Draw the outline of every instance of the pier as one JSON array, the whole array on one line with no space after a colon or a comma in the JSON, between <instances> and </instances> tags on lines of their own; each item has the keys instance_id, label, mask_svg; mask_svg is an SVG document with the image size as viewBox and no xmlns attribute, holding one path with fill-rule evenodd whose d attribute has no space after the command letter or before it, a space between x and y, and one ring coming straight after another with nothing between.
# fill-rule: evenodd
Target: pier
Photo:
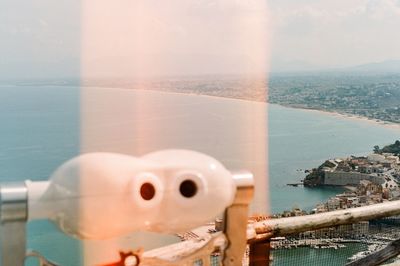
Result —
<instances>
[{"instance_id":1,"label":"pier","mask_svg":"<svg viewBox=\"0 0 400 266\"><path fill-rule=\"evenodd\" d=\"M291 186L296 187L301 186L304 184L301 182L297 183L288 183L287 186Z\"/></svg>"}]
</instances>

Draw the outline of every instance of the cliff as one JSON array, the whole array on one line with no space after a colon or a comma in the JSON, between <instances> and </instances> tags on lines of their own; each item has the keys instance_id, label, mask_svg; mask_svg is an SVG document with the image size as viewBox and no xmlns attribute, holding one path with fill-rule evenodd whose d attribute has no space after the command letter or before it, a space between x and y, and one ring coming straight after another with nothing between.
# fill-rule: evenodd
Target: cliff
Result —
<instances>
[{"instance_id":1,"label":"cliff","mask_svg":"<svg viewBox=\"0 0 400 266\"><path fill-rule=\"evenodd\" d=\"M327 160L317 168L312 169L308 175L305 178L303 182L304 186L312 187L319 186L324 184L325 174L324 169L329 168L333 168L337 166L329 160Z\"/></svg>"}]
</instances>

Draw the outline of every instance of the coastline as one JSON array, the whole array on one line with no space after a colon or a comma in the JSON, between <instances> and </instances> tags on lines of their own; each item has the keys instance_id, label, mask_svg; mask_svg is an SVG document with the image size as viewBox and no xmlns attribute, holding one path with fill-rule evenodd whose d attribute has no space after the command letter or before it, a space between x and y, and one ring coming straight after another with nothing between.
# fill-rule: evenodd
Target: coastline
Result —
<instances>
[{"instance_id":1,"label":"coastline","mask_svg":"<svg viewBox=\"0 0 400 266\"><path fill-rule=\"evenodd\" d=\"M265 104L267 107L271 105L274 106L278 106L286 108L295 109L304 111L317 113L348 120L353 121L357 121L364 122L376 125L395 130L400 130L400 123L396 123L387 121L374 119L363 116L348 113L344 113L337 111L330 111L319 109L315 109L296 106L282 104L276 103L271 103L264 101L253 100L245 98L219 95L203 94L198 93L194 92L183 92L164 90L149 89L127 88L119 86L114 87L106 86L86 85L88 86L82 86L88 89L118 89L123 90L142 91L146 91L152 93L174 94L177 95L198 96L221 100L232 101L239 101L250 102L260 104Z\"/></svg>"},{"instance_id":2,"label":"coastline","mask_svg":"<svg viewBox=\"0 0 400 266\"><path fill-rule=\"evenodd\" d=\"M288 105L278 104L274 103L274 104L269 103L269 105L281 106L282 107L286 108L302 110L303 111L317 113L348 120L353 121L358 121L372 124L396 130L400 130L400 123L395 123L386 121L382 121L374 119L369 118L362 116L350 114L337 112L338 111L330 111L318 109L305 108L301 107L297 107Z\"/></svg>"},{"instance_id":3,"label":"coastline","mask_svg":"<svg viewBox=\"0 0 400 266\"><path fill-rule=\"evenodd\" d=\"M197 96L210 98L219 100L232 101L238 101L252 103L269 105L271 103L269 103L265 101L261 101L244 98L236 97L225 96L221 96L209 94L202 94L194 92L181 92L169 90L146 89L138 88L128 88L117 86L118 87L100 86L93 86L89 85L87 86L83 86L83 88L92 89L118 89L122 90L143 91L153 93L158 93L176 95Z\"/></svg>"},{"instance_id":4,"label":"coastline","mask_svg":"<svg viewBox=\"0 0 400 266\"><path fill-rule=\"evenodd\" d=\"M255 103L260 104L266 104L266 106L273 105L292 109L296 109L304 111L317 113L348 120L353 121L359 121L368 123L396 130L400 130L400 123L396 123L382 120L373 119L366 117L358 115L347 113L343 113L336 111L329 111L320 109L316 109L287 105L275 103L271 103L263 101L250 100L245 98L220 96L207 94L200 94L195 92L191 93L187 92L181 92L164 90L146 89L130 89L132 90L147 91L151 93L160 93L181 95L196 96L206 97L220 100L235 101L242 101ZM87 88L110 89L111 87L93 86L84 86ZM114 89L120 89L125 90L131 88L115 87L111 88Z\"/></svg>"}]
</instances>

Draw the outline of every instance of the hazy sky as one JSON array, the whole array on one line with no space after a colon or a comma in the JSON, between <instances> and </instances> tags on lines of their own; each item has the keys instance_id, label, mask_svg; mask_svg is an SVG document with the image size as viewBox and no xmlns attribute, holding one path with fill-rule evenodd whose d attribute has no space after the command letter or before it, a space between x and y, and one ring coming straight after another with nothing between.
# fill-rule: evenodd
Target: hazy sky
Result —
<instances>
[{"instance_id":1,"label":"hazy sky","mask_svg":"<svg viewBox=\"0 0 400 266\"><path fill-rule=\"evenodd\" d=\"M170 0L166 1L152 0L139 1L125 0L119 0L117 4L108 0L96 0L94 5L94 1L86 0L83 5L81 19L82 31L81 50L82 74L86 77L106 76L113 77L126 77L168 75L227 73L265 73L268 60L268 46L267 9L265 2L254 0L239 1L227 0Z\"/></svg>"},{"instance_id":2,"label":"hazy sky","mask_svg":"<svg viewBox=\"0 0 400 266\"><path fill-rule=\"evenodd\" d=\"M2 0L0 3L0 78L4 79L11 78L49 77L64 76L77 76L79 72L80 13L80 0L65 0L61 1L43 0L28 1L20 0Z\"/></svg>"},{"instance_id":3,"label":"hazy sky","mask_svg":"<svg viewBox=\"0 0 400 266\"><path fill-rule=\"evenodd\" d=\"M312 0L269 0L270 7L272 38L271 44L272 48L272 63L279 64L295 61L302 61L313 65L325 67L334 66L347 66L387 60L400 59L400 0L326 0L322 1Z\"/></svg>"},{"instance_id":4,"label":"hazy sky","mask_svg":"<svg viewBox=\"0 0 400 266\"><path fill-rule=\"evenodd\" d=\"M256 72L263 71L271 56L272 67L276 69L292 65L326 67L346 66L400 58L400 0L327 0L323 1L303 0L271 0L267 1L249 0L185 0L157 1L153 0L142 1L122 0L118 1L88 0L83 1L73 0L56 1L50 0L24 1L20 0L3 0L0 4L0 78L74 76L81 74L82 63L92 65L91 74L111 74L130 75L130 71L137 73L139 68L153 74L190 74Z\"/></svg>"}]
</instances>

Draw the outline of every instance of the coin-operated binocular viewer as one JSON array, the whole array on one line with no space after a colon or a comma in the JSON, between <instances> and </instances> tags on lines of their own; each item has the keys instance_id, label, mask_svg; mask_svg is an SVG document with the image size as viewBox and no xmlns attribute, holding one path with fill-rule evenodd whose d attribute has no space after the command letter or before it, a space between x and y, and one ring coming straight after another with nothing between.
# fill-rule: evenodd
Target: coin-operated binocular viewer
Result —
<instances>
[{"instance_id":1,"label":"coin-operated binocular viewer","mask_svg":"<svg viewBox=\"0 0 400 266\"><path fill-rule=\"evenodd\" d=\"M136 231L146 231L175 234L187 231L203 225L223 213L223 230L209 236L207 241L198 246L194 243L195 248L186 247L182 254L170 257L158 256L156 252L147 252L130 256L126 262L123 257L118 265L189 265L193 265L193 259L202 257L204 252L212 252L217 249L221 256L221 265L241 265L246 245L246 236L248 207L253 195L253 176L248 173L231 173L215 159L201 153L184 150L165 150L138 157L109 153L92 153L79 156L65 163L54 172L49 181L28 181L21 183L1 184L0 189L0 241L0 266L14 266L23 265L26 256L39 256L41 265L57 265L48 261L38 253L26 251L26 223L31 220L40 219L48 219L54 222L64 234L81 239L108 239L126 235ZM180 249L174 249L178 254Z\"/></svg>"}]
</instances>

